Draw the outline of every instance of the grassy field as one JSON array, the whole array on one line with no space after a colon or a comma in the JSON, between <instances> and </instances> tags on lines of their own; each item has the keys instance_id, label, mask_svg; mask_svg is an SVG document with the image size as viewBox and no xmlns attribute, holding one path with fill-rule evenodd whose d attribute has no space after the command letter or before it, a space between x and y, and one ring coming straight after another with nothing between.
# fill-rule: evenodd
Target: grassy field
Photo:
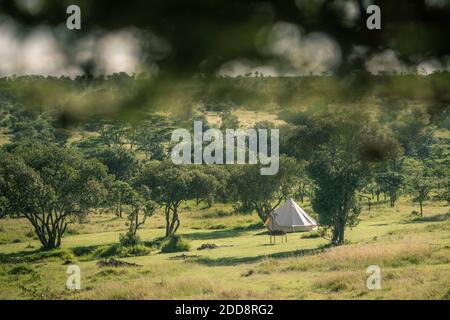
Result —
<instances>
[{"instance_id":1,"label":"grassy field","mask_svg":"<svg viewBox=\"0 0 450 320\"><path fill-rule=\"evenodd\" d=\"M326 240L307 233L289 235L288 242L271 245L264 229L258 228L257 215L236 215L229 205L218 204L206 210L191 203L181 207L182 225L179 232L191 245L190 252L165 254L151 244L164 234L162 215L158 214L150 219L140 233L142 240L146 241L149 252L143 256L117 258L140 265L133 267L101 267L96 264L111 245L118 242L119 234L125 231L126 220L110 215L92 215L89 223L72 225L63 240L62 249L54 252L41 252L28 223L22 219L7 219L0 222L0 299L294 299L450 299L450 234L449 207L437 202L427 202L423 219L410 214L415 208L407 199L403 199L394 209L389 208L387 203L380 202L369 212L365 211L358 226L347 233L348 245L329 248ZM81 291L66 290L67 267L71 262L81 267ZM372 264L381 267L381 290L368 290L366 268ZM214 249L196 250L205 242L220 246Z\"/></svg>"}]
</instances>

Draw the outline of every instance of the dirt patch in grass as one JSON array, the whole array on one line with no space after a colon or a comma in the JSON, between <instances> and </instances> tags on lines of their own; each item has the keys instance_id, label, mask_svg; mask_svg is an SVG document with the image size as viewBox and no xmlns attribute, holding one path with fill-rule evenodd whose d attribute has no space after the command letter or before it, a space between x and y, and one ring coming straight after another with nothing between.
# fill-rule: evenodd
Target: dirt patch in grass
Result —
<instances>
[{"instance_id":1,"label":"dirt patch in grass","mask_svg":"<svg viewBox=\"0 0 450 320\"><path fill-rule=\"evenodd\" d=\"M134 263L130 263L123 261L117 260L113 258L108 258L110 259L104 259L97 262L97 265L100 267L135 267L142 266Z\"/></svg>"},{"instance_id":2,"label":"dirt patch in grass","mask_svg":"<svg viewBox=\"0 0 450 320\"><path fill-rule=\"evenodd\" d=\"M198 255L194 255L180 254L182 255L178 255L170 258L172 260L178 260L195 259L200 258L200 256Z\"/></svg>"},{"instance_id":3,"label":"dirt patch in grass","mask_svg":"<svg viewBox=\"0 0 450 320\"><path fill-rule=\"evenodd\" d=\"M204 244L203 244L199 247L196 249L198 250L213 249L223 247L232 247L232 245L217 245L213 243L206 243Z\"/></svg>"}]
</instances>

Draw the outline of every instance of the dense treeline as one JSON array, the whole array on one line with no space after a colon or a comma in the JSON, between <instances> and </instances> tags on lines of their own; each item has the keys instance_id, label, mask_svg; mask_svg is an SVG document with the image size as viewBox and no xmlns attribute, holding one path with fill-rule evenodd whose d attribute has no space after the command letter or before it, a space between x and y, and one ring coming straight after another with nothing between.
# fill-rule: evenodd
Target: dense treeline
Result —
<instances>
[{"instance_id":1,"label":"dense treeline","mask_svg":"<svg viewBox=\"0 0 450 320\"><path fill-rule=\"evenodd\" d=\"M372 95L362 99L357 92L342 100L343 84L336 88L334 77L288 78L253 78L219 79L201 99L184 101L189 104L188 112L174 113L142 109L124 111L123 106L117 106L115 113L102 116L96 114L88 119L80 116L76 123L67 118L67 105L76 109L78 100L70 96L47 105L48 97L17 96L17 90L30 81L50 90L49 97L56 97L51 90L64 83L87 95L100 90L109 92L120 87L124 96L133 96L129 81L140 81L125 75L117 75L107 79L58 79L26 78L0 80L0 120L3 137L9 138L0 151L0 215L22 216L30 221L45 250L59 247L67 225L76 219L83 219L91 212L113 212L119 217L128 216L128 232L119 239L124 246L139 245L138 229L161 208L166 222L166 237L172 237L182 224L182 203L192 199L199 205L212 206L215 201L232 202L237 212L249 213L256 212L262 221L287 198L309 199L326 236L335 244L345 243L345 228L356 225L363 204L369 206L382 195L388 198L392 207L401 195L409 195L419 206L418 214L423 215L425 201L432 198L449 201L449 130L448 104L442 99L426 100L430 82L437 86L448 81L445 73L428 77L410 76L388 76L373 88ZM280 170L276 176L261 176L258 165L174 165L170 160L170 137L174 128L192 129L193 120L203 120L205 130L214 125L208 123L207 112L213 110L220 112L222 119L219 130L239 128L241 122L232 112L235 108L250 106L257 101L271 112L277 112L284 124L278 125L265 121L256 124L256 128L280 128ZM407 100L395 94L405 94L404 83L415 84L410 89L420 98ZM401 82L388 95L383 95L396 78ZM91 102L99 109L111 100ZM257 92L258 99L247 99L246 92ZM327 102L320 98L323 90L327 89Z\"/></svg>"}]
</instances>

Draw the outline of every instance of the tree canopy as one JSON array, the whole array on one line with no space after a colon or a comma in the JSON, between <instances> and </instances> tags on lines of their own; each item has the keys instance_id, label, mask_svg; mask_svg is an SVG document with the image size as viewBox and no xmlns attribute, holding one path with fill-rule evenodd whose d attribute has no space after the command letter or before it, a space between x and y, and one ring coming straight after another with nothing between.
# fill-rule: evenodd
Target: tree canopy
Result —
<instances>
[{"instance_id":1,"label":"tree canopy","mask_svg":"<svg viewBox=\"0 0 450 320\"><path fill-rule=\"evenodd\" d=\"M13 154L2 153L0 159L0 190L3 197L2 210L10 214L20 213L30 221L44 249L52 249L60 246L62 237L72 216L82 213L100 204L105 198L107 193L106 186L108 179L106 168L96 160L85 160L74 150L53 145L33 144L18 147Z\"/></svg>"}]
</instances>

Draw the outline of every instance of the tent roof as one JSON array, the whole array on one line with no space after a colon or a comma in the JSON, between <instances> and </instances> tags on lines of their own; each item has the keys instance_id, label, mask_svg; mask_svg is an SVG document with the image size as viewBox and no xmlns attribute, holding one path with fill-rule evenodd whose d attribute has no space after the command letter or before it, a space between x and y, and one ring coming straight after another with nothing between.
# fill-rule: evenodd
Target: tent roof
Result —
<instances>
[{"instance_id":1,"label":"tent roof","mask_svg":"<svg viewBox=\"0 0 450 320\"><path fill-rule=\"evenodd\" d=\"M271 215L278 225L287 227L290 226L317 226L317 222L308 215L293 199L289 199L285 204L274 211Z\"/></svg>"}]
</instances>

